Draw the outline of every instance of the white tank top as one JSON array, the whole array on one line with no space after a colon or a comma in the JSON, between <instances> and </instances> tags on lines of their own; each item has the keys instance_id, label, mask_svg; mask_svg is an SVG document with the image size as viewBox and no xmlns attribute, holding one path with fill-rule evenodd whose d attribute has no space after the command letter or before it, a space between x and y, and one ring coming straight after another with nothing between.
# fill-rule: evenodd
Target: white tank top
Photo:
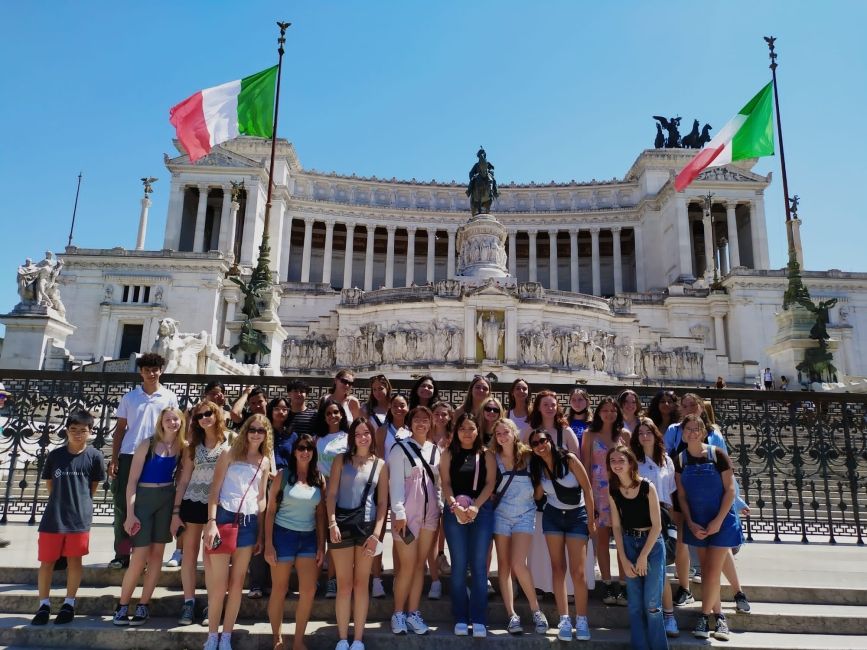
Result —
<instances>
[{"instance_id":1,"label":"white tank top","mask_svg":"<svg viewBox=\"0 0 867 650\"><path fill-rule=\"evenodd\" d=\"M242 461L235 461L230 464L225 475L220 492L219 504L226 510L230 512L239 512L243 515L252 515L258 513L259 488L261 475L257 473L258 467Z\"/></svg>"}]
</instances>

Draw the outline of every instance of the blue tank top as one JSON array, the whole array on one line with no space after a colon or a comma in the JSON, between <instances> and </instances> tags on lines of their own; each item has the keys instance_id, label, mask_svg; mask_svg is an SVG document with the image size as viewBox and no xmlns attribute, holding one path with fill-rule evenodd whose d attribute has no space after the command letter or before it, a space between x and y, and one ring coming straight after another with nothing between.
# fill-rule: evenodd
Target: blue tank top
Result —
<instances>
[{"instance_id":1,"label":"blue tank top","mask_svg":"<svg viewBox=\"0 0 867 650\"><path fill-rule=\"evenodd\" d=\"M149 454L144 463L141 475L140 474L139 483L169 483L173 482L174 474L177 463L177 456L160 456L153 454Z\"/></svg>"}]
</instances>

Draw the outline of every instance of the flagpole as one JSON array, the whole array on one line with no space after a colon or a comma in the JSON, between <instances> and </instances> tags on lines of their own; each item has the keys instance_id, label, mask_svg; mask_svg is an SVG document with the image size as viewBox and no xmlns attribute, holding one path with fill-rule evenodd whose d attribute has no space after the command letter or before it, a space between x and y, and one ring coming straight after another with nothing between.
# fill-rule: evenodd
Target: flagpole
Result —
<instances>
[{"instance_id":1,"label":"flagpole","mask_svg":"<svg viewBox=\"0 0 867 650\"><path fill-rule=\"evenodd\" d=\"M82 176L81 171L78 176L78 180L73 212L67 246L72 246L72 241L76 215Z\"/></svg>"},{"instance_id":2,"label":"flagpole","mask_svg":"<svg viewBox=\"0 0 867 650\"><path fill-rule=\"evenodd\" d=\"M779 97L776 73L777 64L776 60L778 56L775 51L775 43L776 37L772 36L764 37L769 49L769 57L771 61L769 67L772 73L772 80L774 92L774 97L781 166L782 179L784 198L786 221L787 241L790 253L794 251L794 241L791 223L792 220L790 208L784 147L779 104Z\"/></svg>"},{"instance_id":3,"label":"flagpole","mask_svg":"<svg viewBox=\"0 0 867 650\"><path fill-rule=\"evenodd\" d=\"M264 236L268 236L270 224L270 213L272 202L273 176L275 163L277 131L279 112L280 90L282 71L282 59L284 54L285 34L287 29L292 23L278 21L277 24L280 30L280 35L278 39L278 64L275 101L273 127L271 146L270 163L267 196L265 210L264 229Z\"/></svg>"}]
</instances>

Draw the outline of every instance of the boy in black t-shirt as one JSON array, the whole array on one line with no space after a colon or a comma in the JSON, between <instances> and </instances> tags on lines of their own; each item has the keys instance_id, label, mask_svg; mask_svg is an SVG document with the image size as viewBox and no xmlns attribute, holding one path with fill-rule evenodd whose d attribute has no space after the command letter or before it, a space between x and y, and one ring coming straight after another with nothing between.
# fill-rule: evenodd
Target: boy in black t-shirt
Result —
<instances>
[{"instance_id":1,"label":"boy in black t-shirt","mask_svg":"<svg viewBox=\"0 0 867 650\"><path fill-rule=\"evenodd\" d=\"M67 558L67 592L65 600L55 619L55 624L64 624L73 621L75 599L82 577L82 558L89 553L89 534L92 521L93 497L100 483L105 480L104 457L102 452L86 445L95 420L87 411L78 411L70 416L66 423L67 444L49 452L43 468L42 477L48 487L49 498L39 526L38 549L39 568L38 583L40 606L32 621L32 625L46 625L50 616L50 589L55 562L62 557Z\"/></svg>"}]
</instances>

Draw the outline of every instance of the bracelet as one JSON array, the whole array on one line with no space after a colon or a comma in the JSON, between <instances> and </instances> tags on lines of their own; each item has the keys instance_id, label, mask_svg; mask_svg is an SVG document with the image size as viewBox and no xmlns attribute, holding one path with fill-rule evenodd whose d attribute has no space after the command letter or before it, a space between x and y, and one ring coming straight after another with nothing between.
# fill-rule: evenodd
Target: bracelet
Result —
<instances>
[{"instance_id":1,"label":"bracelet","mask_svg":"<svg viewBox=\"0 0 867 650\"><path fill-rule=\"evenodd\" d=\"M206 523L210 523L212 521L216 522L216 518L209 518Z\"/></svg>"},{"instance_id":2,"label":"bracelet","mask_svg":"<svg viewBox=\"0 0 867 650\"><path fill-rule=\"evenodd\" d=\"M335 522L331 522L329 525L329 529L338 528L339 528L338 524Z\"/></svg>"}]
</instances>

